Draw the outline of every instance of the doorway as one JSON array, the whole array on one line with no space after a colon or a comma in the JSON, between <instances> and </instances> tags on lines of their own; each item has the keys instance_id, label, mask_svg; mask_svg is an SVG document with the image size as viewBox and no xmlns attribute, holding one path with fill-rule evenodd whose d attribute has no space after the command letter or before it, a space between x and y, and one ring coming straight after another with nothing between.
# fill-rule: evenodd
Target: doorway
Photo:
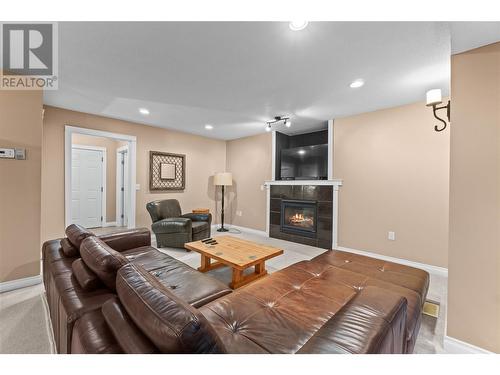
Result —
<instances>
[{"instance_id":1,"label":"doorway","mask_svg":"<svg viewBox=\"0 0 500 375\"><path fill-rule=\"evenodd\" d=\"M135 227L136 175L136 137L127 135L71 126L65 126L65 223L66 227L72 223L79 224L87 228L93 228L115 226ZM73 143L74 139L79 141Z\"/></svg>"}]
</instances>

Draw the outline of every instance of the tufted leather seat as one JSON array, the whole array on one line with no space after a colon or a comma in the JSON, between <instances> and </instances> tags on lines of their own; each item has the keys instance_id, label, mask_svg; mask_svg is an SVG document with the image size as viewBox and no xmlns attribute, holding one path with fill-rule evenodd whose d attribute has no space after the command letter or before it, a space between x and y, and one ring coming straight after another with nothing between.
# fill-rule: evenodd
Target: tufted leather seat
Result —
<instances>
[{"instance_id":1,"label":"tufted leather seat","mask_svg":"<svg viewBox=\"0 0 500 375\"><path fill-rule=\"evenodd\" d=\"M361 294L374 306L384 299L397 297L405 299L405 323L402 329L402 352L412 352L420 324L420 317L422 305L421 295L415 291L401 286L324 262L322 257L297 263L241 290L204 306L200 309L216 328L226 346L235 352L242 353L266 352L271 353L296 353L325 324L331 319L354 298ZM369 299L364 293L366 288L384 290L375 298ZM362 337L370 333L370 329L359 333ZM404 274L402 265L401 278ZM410 275L414 272L412 268Z\"/></svg>"},{"instance_id":2,"label":"tufted leather seat","mask_svg":"<svg viewBox=\"0 0 500 375\"><path fill-rule=\"evenodd\" d=\"M312 259L312 261L329 264L334 266L339 267L383 281L403 287L414 291L420 295L422 304L425 302L425 297L427 293L429 285L429 274L423 270L395 263L347 252L334 250L330 250Z\"/></svg>"},{"instance_id":3,"label":"tufted leather seat","mask_svg":"<svg viewBox=\"0 0 500 375\"><path fill-rule=\"evenodd\" d=\"M186 352L273 353L411 353L420 327L421 312L429 284L429 275L424 271L413 268L345 252L328 251L309 261L299 262L232 293L226 286L151 247L149 243L134 242L135 248L128 246L124 237L114 241L122 247L112 250L104 239L84 235L79 251L83 251L84 257L66 257L57 240L44 243L44 267L50 274L44 276L58 350L62 353L182 353ZM116 293L111 276L116 273ZM101 267L113 266L102 275ZM104 261L109 255L113 258L111 263ZM94 254L98 262L87 254ZM93 276L99 276L98 284Z\"/></svg>"},{"instance_id":4,"label":"tufted leather seat","mask_svg":"<svg viewBox=\"0 0 500 375\"><path fill-rule=\"evenodd\" d=\"M332 318L321 327L297 353L334 354L375 353L384 354L403 353L405 345L404 341L405 317L405 299L396 294L388 293L383 289L375 287L366 287L359 293Z\"/></svg>"},{"instance_id":5,"label":"tufted leather seat","mask_svg":"<svg viewBox=\"0 0 500 375\"><path fill-rule=\"evenodd\" d=\"M330 250L312 259L311 262L321 264L327 264L366 276L366 285L376 285L381 287L401 294L408 300L407 347L407 352L412 352L416 341L421 322L421 311L428 291L430 278L428 273L420 269L378 259L347 252L334 250Z\"/></svg>"},{"instance_id":6,"label":"tufted leather seat","mask_svg":"<svg viewBox=\"0 0 500 375\"><path fill-rule=\"evenodd\" d=\"M305 261L295 264L253 284L203 305L197 310L189 310L194 314L202 314L212 329L207 328L208 340L214 340L219 349L229 353L405 353L408 317L407 313L408 301L401 293L391 291L383 287L369 285L369 278L334 266ZM143 301L135 296L129 299L130 293L145 296L154 304L147 307L149 313L160 308L163 319L169 322L176 322L179 307L184 310L182 299L176 303L172 300L160 303L155 297L171 291L158 278L138 265L127 265L118 272L122 288L127 279L126 294L118 292L118 298L106 302L99 313L93 314L92 318L97 320L93 327L95 340L88 340L87 324L75 325L73 349L75 353L97 353L118 346L117 352L136 353L173 352L178 353L185 352L185 348L164 343L158 336L165 334L160 322L145 315ZM196 343L193 348L203 346L206 336L196 334ZM412 291L415 303L420 297Z\"/></svg>"}]
</instances>

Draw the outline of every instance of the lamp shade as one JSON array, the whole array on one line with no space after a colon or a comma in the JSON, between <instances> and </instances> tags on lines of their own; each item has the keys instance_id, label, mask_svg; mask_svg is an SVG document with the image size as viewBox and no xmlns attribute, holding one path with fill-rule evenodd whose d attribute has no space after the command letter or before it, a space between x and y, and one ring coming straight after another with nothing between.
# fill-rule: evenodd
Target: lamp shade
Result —
<instances>
[{"instance_id":1,"label":"lamp shade","mask_svg":"<svg viewBox=\"0 0 500 375\"><path fill-rule=\"evenodd\" d=\"M214 185L219 186L228 186L232 185L232 174L228 172L219 172L221 173L216 173L214 177Z\"/></svg>"},{"instance_id":2,"label":"lamp shade","mask_svg":"<svg viewBox=\"0 0 500 375\"><path fill-rule=\"evenodd\" d=\"M442 98L441 89L432 89L427 92L426 95L427 106L431 106L442 103Z\"/></svg>"}]
</instances>

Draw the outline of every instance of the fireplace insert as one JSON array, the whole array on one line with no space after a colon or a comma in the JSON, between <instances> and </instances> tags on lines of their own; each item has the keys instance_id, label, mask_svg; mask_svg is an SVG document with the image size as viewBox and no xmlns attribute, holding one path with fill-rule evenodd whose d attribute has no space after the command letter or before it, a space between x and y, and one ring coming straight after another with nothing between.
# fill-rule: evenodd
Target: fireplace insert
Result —
<instances>
[{"instance_id":1,"label":"fireplace insert","mask_svg":"<svg viewBox=\"0 0 500 375\"><path fill-rule=\"evenodd\" d=\"M316 201L288 200L281 200L281 231L313 238L316 237L317 221L317 205Z\"/></svg>"}]
</instances>

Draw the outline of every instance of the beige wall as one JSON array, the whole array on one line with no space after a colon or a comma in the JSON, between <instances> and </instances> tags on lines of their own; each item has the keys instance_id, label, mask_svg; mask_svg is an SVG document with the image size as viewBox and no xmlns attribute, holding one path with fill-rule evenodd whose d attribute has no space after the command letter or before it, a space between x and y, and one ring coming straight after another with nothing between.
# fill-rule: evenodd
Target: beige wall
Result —
<instances>
[{"instance_id":1,"label":"beige wall","mask_svg":"<svg viewBox=\"0 0 500 375\"><path fill-rule=\"evenodd\" d=\"M449 150L449 129L437 134L433 129L436 122L433 118L432 111L422 102L334 120L334 177L344 180L339 195L339 245L447 268L448 228ZM388 231L395 231L396 241L388 241Z\"/></svg>"},{"instance_id":2,"label":"beige wall","mask_svg":"<svg viewBox=\"0 0 500 375\"><path fill-rule=\"evenodd\" d=\"M128 144L127 142L114 140L110 138L92 136L80 134L73 134L72 139L73 145L79 145L105 147L106 151L106 209L106 222L114 222L116 218L116 150L121 147Z\"/></svg>"},{"instance_id":3,"label":"beige wall","mask_svg":"<svg viewBox=\"0 0 500 375\"><path fill-rule=\"evenodd\" d=\"M452 103L450 201L450 231L447 335L500 354L500 135L500 43L495 44L453 56L451 65Z\"/></svg>"},{"instance_id":4,"label":"beige wall","mask_svg":"<svg viewBox=\"0 0 500 375\"><path fill-rule=\"evenodd\" d=\"M225 169L225 142L173 131L77 112L46 106L43 128L42 199L42 239L55 238L64 234L64 127L67 123L75 126L137 136L137 184L140 184L140 189L137 193L136 216L136 226L143 226L150 227L151 221L145 207L147 202L158 199L174 198L179 200L184 212L190 212L193 207L207 207L214 211L214 188L211 183L211 177L214 173ZM149 191L149 154L150 150L186 154L186 188L183 192L157 193Z\"/></svg>"},{"instance_id":5,"label":"beige wall","mask_svg":"<svg viewBox=\"0 0 500 375\"><path fill-rule=\"evenodd\" d=\"M260 189L265 180L271 180L272 160L272 135L269 133L228 141L226 145L227 152L226 170L233 173L233 186L228 189L228 207L226 212L227 218L227 222L236 225L266 231L266 191ZM241 212L241 216L236 215L239 210Z\"/></svg>"},{"instance_id":6,"label":"beige wall","mask_svg":"<svg viewBox=\"0 0 500 375\"><path fill-rule=\"evenodd\" d=\"M42 91L0 91L0 147L15 148L26 148L26 160L0 159L0 282L12 280L39 275L40 271L40 209L41 153L42 131Z\"/></svg>"}]
</instances>

